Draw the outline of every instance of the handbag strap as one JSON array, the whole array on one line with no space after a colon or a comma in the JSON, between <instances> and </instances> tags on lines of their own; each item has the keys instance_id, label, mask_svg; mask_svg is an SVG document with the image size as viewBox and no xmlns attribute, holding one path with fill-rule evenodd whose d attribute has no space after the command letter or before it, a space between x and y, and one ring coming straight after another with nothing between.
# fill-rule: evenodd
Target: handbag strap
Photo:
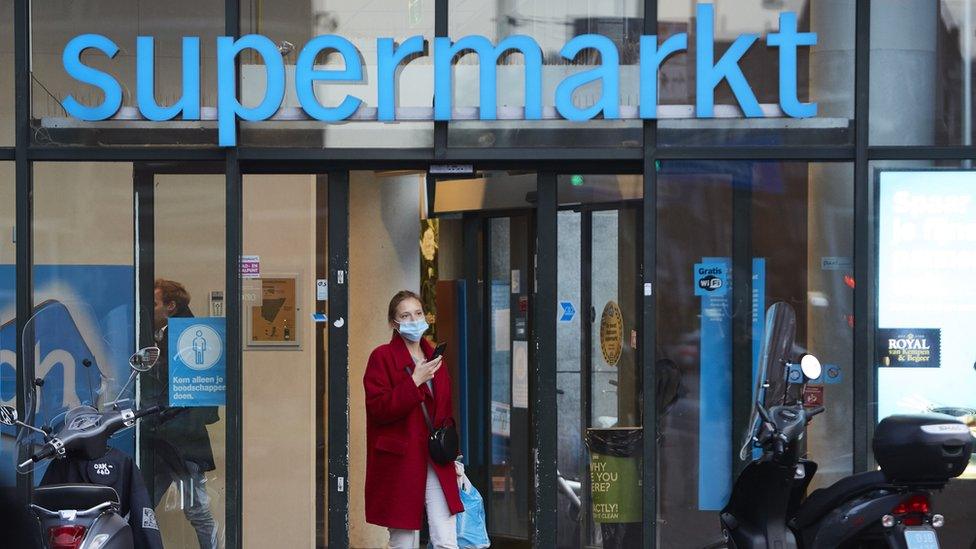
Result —
<instances>
[{"instance_id":1,"label":"handbag strap","mask_svg":"<svg viewBox=\"0 0 976 549\"><path fill-rule=\"evenodd\" d=\"M421 407L424 417L426 423L428 427L430 434L434 434L435 430L432 420L427 409L425 401L421 401ZM405 369L408 375L412 377L412 370L409 366L405 366Z\"/></svg>"}]
</instances>

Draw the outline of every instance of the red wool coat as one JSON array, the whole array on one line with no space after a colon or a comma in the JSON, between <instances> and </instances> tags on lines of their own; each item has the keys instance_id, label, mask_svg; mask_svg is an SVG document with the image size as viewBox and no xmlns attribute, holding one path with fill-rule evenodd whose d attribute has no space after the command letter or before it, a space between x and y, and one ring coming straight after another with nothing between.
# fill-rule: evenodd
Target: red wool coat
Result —
<instances>
[{"instance_id":1,"label":"red wool coat","mask_svg":"<svg viewBox=\"0 0 976 549\"><path fill-rule=\"evenodd\" d=\"M424 516L427 469L428 462L434 467L451 513L463 512L454 464L438 465L431 460L427 446L429 433L420 404L425 399L435 427L441 427L452 415L451 381L446 367L441 367L434 376L434 397L424 383L419 389L404 367L414 368L414 363L402 337L394 331L391 341L374 349L370 356L364 377L367 419L367 453L365 491L365 515L368 523L391 528L420 530ZM434 350L425 339L421 344L425 356L429 358Z\"/></svg>"}]
</instances>

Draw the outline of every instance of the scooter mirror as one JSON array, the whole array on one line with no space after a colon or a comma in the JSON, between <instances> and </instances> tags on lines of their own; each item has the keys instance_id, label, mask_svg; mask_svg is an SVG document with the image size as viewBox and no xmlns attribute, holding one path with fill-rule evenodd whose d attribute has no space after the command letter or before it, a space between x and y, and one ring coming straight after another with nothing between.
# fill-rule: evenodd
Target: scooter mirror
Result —
<instances>
[{"instance_id":1,"label":"scooter mirror","mask_svg":"<svg viewBox=\"0 0 976 549\"><path fill-rule=\"evenodd\" d=\"M820 377L822 373L822 366L819 360L813 354L805 354L800 361L800 367L805 377L812 380Z\"/></svg>"},{"instance_id":2,"label":"scooter mirror","mask_svg":"<svg viewBox=\"0 0 976 549\"><path fill-rule=\"evenodd\" d=\"M18 419L18 415L16 410L13 406L4 405L0 407L0 423L10 426L15 426Z\"/></svg>"},{"instance_id":3,"label":"scooter mirror","mask_svg":"<svg viewBox=\"0 0 976 549\"><path fill-rule=\"evenodd\" d=\"M129 360L130 367L137 372L146 372L153 368L160 356L160 349L157 347L147 347L142 349L141 349L132 355Z\"/></svg>"}]
</instances>

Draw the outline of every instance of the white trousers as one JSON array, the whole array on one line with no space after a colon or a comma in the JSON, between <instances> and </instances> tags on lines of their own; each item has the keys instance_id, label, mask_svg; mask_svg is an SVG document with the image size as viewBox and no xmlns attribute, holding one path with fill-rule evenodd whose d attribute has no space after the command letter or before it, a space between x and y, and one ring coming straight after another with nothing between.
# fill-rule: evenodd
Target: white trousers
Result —
<instances>
[{"instance_id":1,"label":"white trousers","mask_svg":"<svg viewBox=\"0 0 976 549\"><path fill-rule=\"evenodd\" d=\"M456 518L450 511L436 474L430 464L428 464L425 499L425 505L430 534L431 544L434 549L457 549ZM419 531L402 529L389 528L390 538L389 549L415 549L419 547Z\"/></svg>"}]
</instances>

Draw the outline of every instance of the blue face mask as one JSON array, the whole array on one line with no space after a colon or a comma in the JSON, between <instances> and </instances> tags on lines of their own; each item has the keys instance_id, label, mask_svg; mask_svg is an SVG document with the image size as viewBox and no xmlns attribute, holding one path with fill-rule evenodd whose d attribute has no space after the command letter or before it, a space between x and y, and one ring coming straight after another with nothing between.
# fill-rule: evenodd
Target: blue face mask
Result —
<instances>
[{"instance_id":1,"label":"blue face mask","mask_svg":"<svg viewBox=\"0 0 976 549\"><path fill-rule=\"evenodd\" d=\"M415 342L419 341L425 332L429 329L429 325L425 319L421 319L416 321L402 322L398 322L398 331L402 336L411 341Z\"/></svg>"}]
</instances>

